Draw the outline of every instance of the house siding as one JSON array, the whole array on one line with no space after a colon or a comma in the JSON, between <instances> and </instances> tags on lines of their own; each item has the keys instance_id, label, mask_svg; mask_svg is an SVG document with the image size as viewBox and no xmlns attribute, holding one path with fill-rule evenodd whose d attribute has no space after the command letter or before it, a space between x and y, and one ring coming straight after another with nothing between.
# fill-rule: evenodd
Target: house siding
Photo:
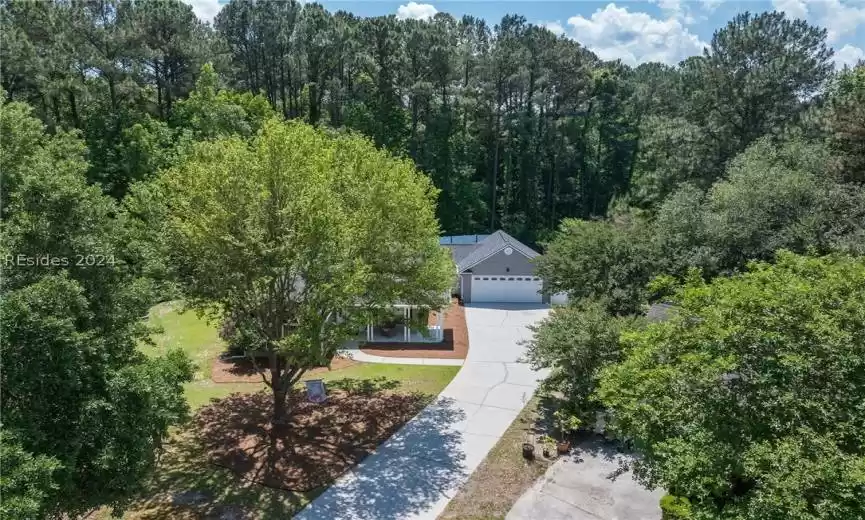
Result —
<instances>
[{"instance_id":1,"label":"house siding","mask_svg":"<svg viewBox=\"0 0 865 520\"><path fill-rule=\"evenodd\" d=\"M506 255L502 250L477 264L470 269L471 273L478 275L501 275L505 274L514 275L534 275L535 271L535 266L524 256L516 250L510 255Z\"/></svg>"},{"instance_id":2,"label":"house siding","mask_svg":"<svg viewBox=\"0 0 865 520\"><path fill-rule=\"evenodd\" d=\"M471 302L471 292L472 274L462 274L460 276L462 281L462 285L460 297L465 304Z\"/></svg>"}]
</instances>

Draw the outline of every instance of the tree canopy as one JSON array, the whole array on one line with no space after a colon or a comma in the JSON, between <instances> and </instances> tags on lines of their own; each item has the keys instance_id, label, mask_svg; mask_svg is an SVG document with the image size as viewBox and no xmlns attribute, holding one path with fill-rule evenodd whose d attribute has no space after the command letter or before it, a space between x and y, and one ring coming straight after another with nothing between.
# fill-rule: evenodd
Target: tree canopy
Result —
<instances>
[{"instance_id":1,"label":"tree canopy","mask_svg":"<svg viewBox=\"0 0 865 520\"><path fill-rule=\"evenodd\" d=\"M317 4L272 0L227 2L210 25L201 24L181 0L34 3L14 0L4 3L3 86L13 99L30 102L50 128L81 128L90 151L89 177L118 199L134 181L152 176L165 161L126 164L129 153L144 154L168 135L160 122L203 139L229 132L252 136L266 115L262 102L287 119L301 119L314 125L358 130L389 151L410 157L441 191L436 213L447 234L482 233L502 228L530 245L547 240L563 218L604 218L611 200L626 197L651 210L684 181L705 189L724 175L728 163L762 136L781 136L816 105L829 86L837 85L836 118L830 118L836 147L855 147L855 117L851 117L856 98L849 81L832 82L831 55L824 30L780 13L742 13L716 31L706 52L672 67L651 62L634 67L602 60L573 39L559 37L515 14L495 22L440 13L426 21L385 17L360 18L344 11L330 12ZM203 65L210 62L214 68L201 79Z\"/></svg>"},{"instance_id":2,"label":"tree canopy","mask_svg":"<svg viewBox=\"0 0 865 520\"><path fill-rule=\"evenodd\" d=\"M114 218L117 203L86 182L83 144L71 134L48 136L26 106L11 102L0 107L0 168L3 172L2 258L4 263L0 303L3 319L0 341L3 363L0 385L2 396L2 511L4 518L42 518L63 513L78 514L104 504L122 507L152 467L169 427L184 418L188 409L180 384L192 378L191 362L178 352L163 358L146 359L135 348L147 333L140 320L153 301L150 281L137 276L121 240L120 221Z\"/></svg>"},{"instance_id":3,"label":"tree canopy","mask_svg":"<svg viewBox=\"0 0 865 520\"><path fill-rule=\"evenodd\" d=\"M438 245L439 228L434 213L435 188L409 161L393 158L357 135L332 137L301 123L283 123L271 120L250 144L235 136L199 144L186 161L162 175L157 182L166 203L165 236L167 258L191 306L231 319L236 327L248 335L249 356L266 355L271 376L265 380L274 391L276 423L283 420L285 394L307 369L328 365L338 346L358 332L360 325L397 301L435 308L443 304L455 270L446 251Z\"/></svg>"},{"instance_id":4,"label":"tree canopy","mask_svg":"<svg viewBox=\"0 0 865 520\"><path fill-rule=\"evenodd\" d=\"M597 395L609 408L613 429L634 442L642 456L635 471L646 484L664 486L671 494L687 498L695 518L856 518L865 515L865 416L861 404L865 390L861 376L865 361L865 261L840 255L812 259L781 251L775 264L752 262L747 273L702 284L698 278L677 290L673 298L678 308L671 320L622 334L623 363L608 367L601 377Z\"/></svg>"}]
</instances>

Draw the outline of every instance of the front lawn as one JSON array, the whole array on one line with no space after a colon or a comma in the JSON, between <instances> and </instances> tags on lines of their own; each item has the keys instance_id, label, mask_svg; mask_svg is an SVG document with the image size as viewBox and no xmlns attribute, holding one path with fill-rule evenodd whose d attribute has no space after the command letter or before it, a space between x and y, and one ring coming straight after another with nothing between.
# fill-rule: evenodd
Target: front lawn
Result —
<instances>
[{"instance_id":1,"label":"front lawn","mask_svg":"<svg viewBox=\"0 0 865 520\"><path fill-rule=\"evenodd\" d=\"M162 329L151 337L155 345L141 345L139 349L147 355L160 355L172 348L181 348L193 359L197 367L194 381L185 385L187 400L193 410L208 403L213 399L221 399L235 392L250 393L266 387L260 383L215 383L211 381L211 372L214 361L227 346L218 335L217 327L196 315L194 311L182 312L181 302L166 302L153 307L149 314L149 323ZM336 379L351 379L366 380L379 377L400 382L402 391L414 391L437 395L458 372L459 367L448 367L409 365L356 363L343 369L322 372L305 378L320 378L330 382Z\"/></svg>"},{"instance_id":2,"label":"front lawn","mask_svg":"<svg viewBox=\"0 0 865 520\"><path fill-rule=\"evenodd\" d=\"M156 472L137 501L127 510L123 518L136 520L170 518L237 518L278 519L289 518L320 493L337 477L400 427L445 387L460 367L355 363L340 369L307 375L328 381L329 400L320 406L306 403L301 393L295 394L291 426L282 431L272 432L267 421L271 398L262 383L215 383L210 380L211 365L225 346L213 325L208 324L191 312L180 314L178 303L164 303L151 309L150 320L165 329L153 337L155 345L142 345L142 351L149 355L157 355L172 347L180 347L190 355L198 366L195 380L186 386L186 396L195 416L189 423L176 431L168 442ZM274 462L268 469L262 466L262 459ZM98 518L107 519L111 515L104 510ZM276 489L262 483L296 489Z\"/></svg>"}]
</instances>

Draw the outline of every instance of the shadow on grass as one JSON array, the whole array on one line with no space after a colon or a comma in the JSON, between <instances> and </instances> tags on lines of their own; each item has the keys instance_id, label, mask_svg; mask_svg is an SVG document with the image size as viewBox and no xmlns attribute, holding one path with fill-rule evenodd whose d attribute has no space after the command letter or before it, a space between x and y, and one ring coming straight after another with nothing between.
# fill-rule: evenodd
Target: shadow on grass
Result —
<instances>
[{"instance_id":1,"label":"shadow on grass","mask_svg":"<svg viewBox=\"0 0 865 520\"><path fill-rule=\"evenodd\" d=\"M344 378L328 381L326 384L329 389L337 390L341 390L350 395L359 395L368 396L380 392L397 389L402 384L398 381L385 378L387 377L382 376L378 377L365 379L348 378Z\"/></svg>"},{"instance_id":2,"label":"shadow on grass","mask_svg":"<svg viewBox=\"0 0 865 520\"><path fill-rule=\"evenodd\" d=\"M253 511L261 518L289 518L324 489L311 490L305 493L296 493L273 489L244 480L227 469L212 464L206 448L191 424L173 435L155 473L145 491L145 497L132 504L129 516L137 520L180 519L217 519L224 520L254 518Z\"/></svg>"},{"instance_id":3,"label":"shadow on grass","mask_svg":"<svg viewBox=\"0 0 865 520\"><path fill-rule=\"evenodd\" d=\"M301 390L295 390L289 397L290 420L286 425L274 428L271 424L272 398L271 393L232 394L200 409L190 423L173 435L144 498L133 504L131 518L251 518L253 513L264 518L290 518L344 473L366 457L429 403L433 398L427 394L394 392L400 383L381 377L368 380L344 379L328 382L329 396L325 403L309 403ZM423 426L416 425L402 429L404 454L414 460L417 454L439 450L448 456L454 455L455 438L434 431L460 419L437 406L435 411L421 413ZM407 468L395 468L408 473L393 480L392 485L418 473ZM433 478L427 483L435 490L447 482Z\"/></svg>"}]
</instances>

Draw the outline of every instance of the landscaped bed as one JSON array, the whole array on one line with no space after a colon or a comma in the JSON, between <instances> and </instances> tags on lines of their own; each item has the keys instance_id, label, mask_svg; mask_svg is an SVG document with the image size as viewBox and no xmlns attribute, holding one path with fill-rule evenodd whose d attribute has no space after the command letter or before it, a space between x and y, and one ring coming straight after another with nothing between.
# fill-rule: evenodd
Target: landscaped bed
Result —
<instances>
[{"instance_id":1,"label":"landscaped bed","mask_svg":"<svg viewBox=\"0 0 865 520\"><path fill-rule=\"evenodd\" d=\"M290 422L275 428L269 422L272 412L272 397L268 393L236 394L204 407L197 413L192 428L209 454L212 463L229 469L243 478L266 486L299 492L306 492L330 483L367 455L428 404L431 395L419 393L400 393L373 388L369 391L351 392L341 390L331 391L325 403L310 403L299 389L289 398Z\"/></svg>"},{"instance_id":2,"label":"landscaped bed","mask_svg":"<svg viewBox=\"0 0 865 520\"><path fill-rule=\"evenodd\" d=\"M399 342L387 343L379 342L363 344L361 351L368 354L387 357L409 357L455 359L465 359L468 351L468 335L464 308L457 299L453 299L451 304L445 311L443 324L444 332L444 341L436 343L405 343ZM437 323L437 317L436 312L431 312L428 321L430 325Z\"/></svg>"}]
</instances>

